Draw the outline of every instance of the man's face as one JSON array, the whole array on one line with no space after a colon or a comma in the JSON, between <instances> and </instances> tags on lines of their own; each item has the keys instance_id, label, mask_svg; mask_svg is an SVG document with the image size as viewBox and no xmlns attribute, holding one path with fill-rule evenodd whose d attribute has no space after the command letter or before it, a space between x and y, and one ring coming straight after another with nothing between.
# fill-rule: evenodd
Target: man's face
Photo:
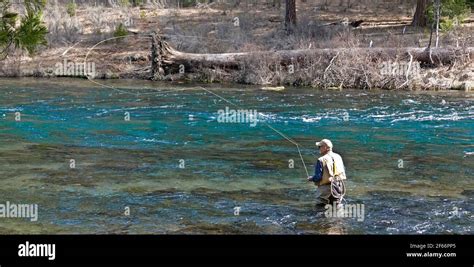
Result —
<instances>
[{"instance_id":1,"label":"man's face","mask_svg":"<svg viewBox=\"0 0 474 267\"><path fill-rule=\"evenodd\" d=\"M319 151L320 155L325 155L327 152L328 154L329 148L326 144L321 144L323 145L319 146Z\"/></svg>"}]
</instances>

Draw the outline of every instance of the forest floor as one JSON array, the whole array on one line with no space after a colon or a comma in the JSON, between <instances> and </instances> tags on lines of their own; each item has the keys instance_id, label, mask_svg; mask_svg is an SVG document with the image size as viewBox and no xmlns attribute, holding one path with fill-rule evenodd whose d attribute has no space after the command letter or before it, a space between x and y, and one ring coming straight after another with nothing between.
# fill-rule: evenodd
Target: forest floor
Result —
<instances>
[{"instance_id":1,"label":"forest floor","mask_svg":"<svg viewBox=\"0 0 474 267\"><path fill-rule=\"evenodd\" d=\"M27 77L84 76L80 69L84 67L97 79L121 78L150 79L151 45L149 34L155 31L164 36L174 49L191 53L221 53L329 48L384 47L428 47L430 30L409 27L414 7L380 5L376 7L359 5L347 6L327 6L298 1L298 25L290 35L284 29L284 6L277 8L265 3L243 4L237 8L227 4L205 5L191 8L171 9L161 9L150 7L125 7L117 8L78 6L75 16L69 16L63 6L48 6L45 11L44 18L50 32L48 36L49 45L41 48L34 56L15 50L0 66L0 77ZM302 77L279 77L266 66L256 66L252 70L231 75L219 75L219 70L204 70L199 74L182 76L168 75L165 79L198 82L230 82L265 85L296 85L320 87L326 83L332 87L370 89L374 88L391 89L397 88L429 90L456 89L471 90L474 80L474 64L470 58L463 58L448 66L421 66L417 78L405 84L405 75L398 72L399 77L380 77L379 73L373 76L374 82L360 83L354 79L338 80L338 71L334 71L330 81L320 79L321 70ZM472 13L461 25L448 32L441 32L440 47L472 47L474 35L474 17ZM350 73L342 67L349 61L361 65L369 64L360 58L335 59L334 68L340 68L339 73ZM130 34L124 38L114 38L113 32L121 22ZM327 25L345 20L351 21L364 20L359 28L346 27L341 24ZM403 71L408 60L400 58L388 65ZM384 62L375 62L371 71L379 71ZM322 62L321 66L326 65L330 62Z\"/></svg>"}]
</instances>

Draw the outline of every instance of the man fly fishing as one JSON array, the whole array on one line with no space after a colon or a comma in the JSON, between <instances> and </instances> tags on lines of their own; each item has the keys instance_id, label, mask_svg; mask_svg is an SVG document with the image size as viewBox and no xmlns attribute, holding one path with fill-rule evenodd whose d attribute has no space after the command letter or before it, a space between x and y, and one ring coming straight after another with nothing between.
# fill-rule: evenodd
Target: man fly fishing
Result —
<instances>
[{"instance_id":1,"label":"man fly fishing","mask_svg":"<svg viewBox=\"0 0 474 267\"><path fill-rule=\"evenodd\" d=\"M324 139L319 142L316 142L316 145L319 149L320 156L318 159L315 166L315 172L314 176L309 176L307 181L314 182L317 187L317 198L318 196L317 206L323 206L336 202L337 205L342 204L342 201L345 194L345 186L344 181L346 178L344 163L340 155L332 151L333 145L331 141L327 139Z\"/></svg>"}]
</instances>

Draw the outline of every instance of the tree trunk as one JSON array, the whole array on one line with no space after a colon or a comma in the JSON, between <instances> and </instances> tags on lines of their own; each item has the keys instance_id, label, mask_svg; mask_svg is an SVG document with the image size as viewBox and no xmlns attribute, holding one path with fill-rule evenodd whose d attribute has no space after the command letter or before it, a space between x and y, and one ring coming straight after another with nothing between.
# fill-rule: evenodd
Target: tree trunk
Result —
<instances>
[{"instance_id":1,"label":"tree trunk","mask_svg":"<svg viewBox=\"0 0 474 267\"><path fill-rule=\"evenodd\" d=\"M291 31L292 27L296 26L297 21L296 12L296 0L286 0L286 9L285 22L285 26L287 30Z\"/></svg>"},{"instance_id":2,"label":"tree trunk","mask_svg":"<svg viewBox=\"0 0 474 267\"><path fill-rule=\"evenodd\" d=\"M151 35L152 41L151 54L152 64L151 69L152 75L151 79L155 80L159 80L163 78L164 70L162 65L163 63L163 54L165 50L164 50L162 46L167 44L168 43L162 41L161 37L160 37L156 32Z\"/></svg>"},{"instance_id":3,"label":"tree trunk","mask_svg":"<svg viewBox=\"0 0 474 267\"><path fill-rule=\"evenodd\" d=\"M441 0L436 0L436 43L435 47L438 48L439 44L439 36L440 22L441 10L440 12L441 6Z\"/></svg>"},{"instance_id":4,"label":"tree trunk","mask_svg":"<svg viewBox=\"0 0 474 267\"><path fill-rule=\"evenodd\" d=\"M152 78L157 79L163 75L175 73L184 68L184 72L197 72L203 68L209 68L238 69L246 62L261 58L268 58L273 59L283 65L287 65L297 62L302 62L306 59L324 57L331 58L341 53L366 55L373 60L395 60L403 56L407 57L411 54L414 60L424 63L445 64L449 64L453 62L455 58L462 55L474 57L474 48L471 47L463 49L432 49L430 54L429 50L424 48L344 48L322 49L311 49L271 51L212 54L201 54L180 52L174 49L166 42L158 36L152 39Z\"/></svg>"},{"instance_id":5,"label":"tree trunk","mask_svg":"<svg viewBox=\"0 0 474 267\"><path fill-rule=\"evenodd\" d=\"M412 21L412 26L421 27L426 27L427 25L427 20L426 13L428 5L428 0L417 0L416 10Z\"/></svg>"}]
</instances>

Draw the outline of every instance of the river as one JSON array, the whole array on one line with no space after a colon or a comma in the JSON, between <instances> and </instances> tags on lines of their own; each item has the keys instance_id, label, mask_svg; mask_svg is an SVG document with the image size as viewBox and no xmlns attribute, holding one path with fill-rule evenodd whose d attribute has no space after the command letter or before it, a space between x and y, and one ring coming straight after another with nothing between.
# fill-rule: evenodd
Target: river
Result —
<instances>
[{"instance_id":1,"label":"river","mask_svg":"<svg viewBox=\"0 0 474 267\"><path fill-rule=\"evenodd\" d=\"M0 79L0 203L34 203L38 205L38 220L34 222L24 218L0 218L0 234L57 233L203 234L425 234L446 233L473 234L474 160L474 95L467 93L426 93L352 90L328 91L305 88L290 88L282 92L264 91L254 87L204 85L205 90L196 86L179 86L139 81L107 81L108 87L102 87L85 80L61 79ZM309 173L313 172L317 152L314 142L324 138L332 139L335 151L343 156L348 174L346 204L364 204L364 218L328 218L315 205L315 186L305 180L307 175L294 142L299 145ZM262 114L254 127L248 123L222 123L218 121L218 111L226 108L255 110Z\"/></svg>"}]
</instances>

